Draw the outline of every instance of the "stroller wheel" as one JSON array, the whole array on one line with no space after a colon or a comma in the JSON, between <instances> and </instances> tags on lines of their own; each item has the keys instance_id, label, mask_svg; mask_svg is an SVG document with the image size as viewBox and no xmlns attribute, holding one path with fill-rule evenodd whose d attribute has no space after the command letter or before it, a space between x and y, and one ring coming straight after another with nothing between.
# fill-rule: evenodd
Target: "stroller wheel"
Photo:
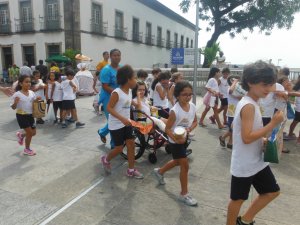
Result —
<instances>
[{"instance_id":1,"label":"stroller wheel","mask_svg":"<svg viewBox=\"0 0 300 225\"><path fill-rule=\"evenodd\" d=\"M154 164L158 161L157 160L156 154L152 153L151 152L148 156L148 159L150 163Z\"/></svg>"},{"instance_id":2,"label":"stroller wheel","mask_svg":"<svg viewBox=\"0 0 300 225\"><path fill-rule=\"evenodd\" d=\"M170 145L168 144L165 146L165 150L167 154L171 154L171 152Z\"/></svg>"}]
</instances>

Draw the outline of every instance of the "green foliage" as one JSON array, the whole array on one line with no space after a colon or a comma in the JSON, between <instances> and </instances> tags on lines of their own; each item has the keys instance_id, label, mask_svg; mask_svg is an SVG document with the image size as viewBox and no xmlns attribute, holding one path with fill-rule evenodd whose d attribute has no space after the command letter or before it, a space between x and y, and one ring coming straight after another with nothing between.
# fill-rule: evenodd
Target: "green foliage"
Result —
<instances>
[{"instance_id":1,"label":"green foliage","mask_svg":"<svg viewBox=\"0 0 300 225\"><path fill-rule=\"evenodd\" d=\"M76 63L75 56L78 54L80 54L80 51L79 50L75 50L70 48L68 50L67 48L63 54L65 56L71 59L72 66L75 68L76 68Z\"/></svg>"},{"instance_id":2,"label":"green foliage","mask_svg":"<svg viewBox=\"0 0 300 225\"><path fill-rule=\"evenodd\" d=\"M207 60L207 67L210 67L213 62L216 58L217 54L220 50L220 48L219 43L212 43L214 44L210 47L205 47L202 54L204 55Z\"/></svg>"}]
</instances>

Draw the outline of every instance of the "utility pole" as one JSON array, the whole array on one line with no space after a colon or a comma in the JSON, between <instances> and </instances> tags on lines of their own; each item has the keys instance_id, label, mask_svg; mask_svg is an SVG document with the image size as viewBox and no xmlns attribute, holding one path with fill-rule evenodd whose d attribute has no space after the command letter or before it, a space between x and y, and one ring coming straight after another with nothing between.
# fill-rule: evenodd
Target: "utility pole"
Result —
<instances>
[{"instance_id":1,"label":"utility pole","mask_svg":"<svg viewBox=\"0 0 300 225\"><path fill-rule=\"evenodd\" d=\"M196 93L197 83L197 76L198 58L198 45L199 27L199 0L196 0L196 21L195 34L195 38L194 55L194 68L193 85L193 103L196 104Z\"/></svg>"}]
</instances>

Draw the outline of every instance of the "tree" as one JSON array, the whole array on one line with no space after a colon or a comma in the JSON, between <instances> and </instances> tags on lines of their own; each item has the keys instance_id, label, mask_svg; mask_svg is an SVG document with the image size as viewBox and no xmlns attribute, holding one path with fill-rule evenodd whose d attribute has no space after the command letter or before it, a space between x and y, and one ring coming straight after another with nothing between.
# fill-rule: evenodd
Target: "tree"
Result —
<instances>
[{"instance_id":1,"label":"tree","mask_svg":"<svg viewBox=\"0 0 300 225\"><path fill-rule=\"evenodd\" d=\"M213 43L211 47L207 47L207 46L204 48L203 53L202 53L207 61L207 67L210 67L213 62L216 58L217 54L220 50L220 48L219 43Z\"/></svg>"},{"instance_id":2,"label":"tree","mask_svg":"<svg viewBox=\"0 0 300 225\"><path fill-rule=\"evenodd\" d=\"M262 32L269 34L274 27L290 29L294 19L294 14L300 10L300 0L200 0L200 5L199 18L203 21L207 21L209 25L205 30L210 31L213 27L213 32L205 47L210 47L217 42L219 36L227 32L233 37L242 32L243 30L248 29L253 32L254 28L258 28ZM194 0L182 0L180 7L183 12L187 12ZM205 57L203 67L208 67L207 57Z\"/></svg>"}]
</instances>

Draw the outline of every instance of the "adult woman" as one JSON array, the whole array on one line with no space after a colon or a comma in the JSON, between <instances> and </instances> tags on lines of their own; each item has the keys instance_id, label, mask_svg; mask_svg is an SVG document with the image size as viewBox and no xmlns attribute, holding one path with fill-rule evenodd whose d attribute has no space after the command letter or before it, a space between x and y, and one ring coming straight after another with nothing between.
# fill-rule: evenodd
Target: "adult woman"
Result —
<instances>
[{"instance_id":1,"label":"adult woman","mask_svg":"<svg viewBox=\"0 0 300 225\"><path fill-rule=\"evenodd\" d=\"M108 120L108 116L107 105L109 101L110 97L110 96L113 90L118 87L118 85L116 81L116 77L117 71L120 67L119 62L120 64L121 58L121 54L120 50L116 49L112 49L110 52L111 63L105 66L101 71L100 75L100 80L102 84L102 88L100 93L99 104L103 104L103 109L106 117ZM98 130L98 133L102 142L106 144L106 136L109 132L108 126L108 122L104 127ZM111 148L115 148L111 138L110 146L111 144Z\"/></svg>"}]
</instances>

